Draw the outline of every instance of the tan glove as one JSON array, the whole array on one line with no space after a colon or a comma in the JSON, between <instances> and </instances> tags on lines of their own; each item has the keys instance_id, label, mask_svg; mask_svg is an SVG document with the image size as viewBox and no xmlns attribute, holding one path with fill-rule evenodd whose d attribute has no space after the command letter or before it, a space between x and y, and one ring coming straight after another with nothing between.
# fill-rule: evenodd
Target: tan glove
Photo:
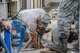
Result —
<instances>
[{"instance_id":1,"label":"tan glove","mask_svg":"<svg viewBox=\"0 0 80 53\"><path fill-rule=\"evenodd\" d=\"M32 44L34 48L39 48L38 39L37 35L33 33L30 33L31 37L32 41L31 39L32 43Z\"/></svg>"}]
</instances>

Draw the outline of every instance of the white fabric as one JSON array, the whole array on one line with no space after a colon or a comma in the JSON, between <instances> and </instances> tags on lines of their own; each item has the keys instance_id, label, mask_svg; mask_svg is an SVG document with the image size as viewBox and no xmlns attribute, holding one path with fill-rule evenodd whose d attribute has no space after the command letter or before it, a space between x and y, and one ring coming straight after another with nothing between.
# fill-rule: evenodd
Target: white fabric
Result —
<instances>
[{"instance_id":1,"label":"white fabric","mask_svg":"<svg viewBox=\"0 0 80 53\"><path fill-rule=\"evenodd\" d=\"M28 25L28 29L32 32L35 32L36 30L36 22L37 18L43 14L47 14L46 13L43 9L27 9L29 10L24 10L20 12L19 11L18 18L19 18L26 24Z\"/></svg>"}]
</instances>

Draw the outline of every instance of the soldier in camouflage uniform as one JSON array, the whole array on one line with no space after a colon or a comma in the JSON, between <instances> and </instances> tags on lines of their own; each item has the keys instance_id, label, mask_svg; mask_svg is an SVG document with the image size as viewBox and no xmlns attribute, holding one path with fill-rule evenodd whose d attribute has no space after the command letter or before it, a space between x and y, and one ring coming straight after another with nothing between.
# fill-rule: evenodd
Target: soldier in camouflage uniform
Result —
<instances>
[{"instance_id":1,"label":"soldier in camouflage uniform","mask_svg":"<svg viewBox=\"0 0 80 53\"><path fill-rule=\"evenodd\" d=\"M73 21L74 18L77 32L78 36L79 34L79 0L61 0L60 3L58 13L58 28L61 42L61 45L63 53L66 53L67 51L67 42L70 32L70 28L72 27L70 27ZM77 47L79 45L77 42ZM79 49L79 48L78 47L78 49Z\"/></svg>"}]
</instances>

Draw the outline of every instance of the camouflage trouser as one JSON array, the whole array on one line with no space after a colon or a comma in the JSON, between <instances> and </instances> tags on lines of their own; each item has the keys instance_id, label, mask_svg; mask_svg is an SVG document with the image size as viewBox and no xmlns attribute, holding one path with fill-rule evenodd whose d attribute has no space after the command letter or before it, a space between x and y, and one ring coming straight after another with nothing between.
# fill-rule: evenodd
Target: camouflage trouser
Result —
<instances>
[{"instance_id":1,"label":"camouflage trouser","mask_svg":"<svg viewBox=\"0 0 80 53\"><path fill-rule=\"evenodd\" d=\"M62 49L64 52L65 53L66 53L67 49L67 40L69 36L71 25L74 19L75 21L76 28L78 35L79 33L79 0L61 0L60 3L58 12L57 16L58 14L58 28L61 41L62 45Z\"/></svg>"}]
</instances>

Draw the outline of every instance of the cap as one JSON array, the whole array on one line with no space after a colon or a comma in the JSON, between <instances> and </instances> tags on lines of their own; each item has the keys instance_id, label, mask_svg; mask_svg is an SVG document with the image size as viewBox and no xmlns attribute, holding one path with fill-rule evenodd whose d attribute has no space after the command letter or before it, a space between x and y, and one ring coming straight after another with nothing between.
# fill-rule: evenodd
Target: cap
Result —
<instances>
[{"instance_id":1,"label":"cap","mask_svg":"<svg viewBox=\"0 0 80 53\"><path fill-rule=\"evenodd\" d=\"M49 14L45 13L47 14L43 14L42 13L41 18L42 23L47 23L47 24L51 23L51 20L52 18Z\"/></svg>"}]
</instances>

